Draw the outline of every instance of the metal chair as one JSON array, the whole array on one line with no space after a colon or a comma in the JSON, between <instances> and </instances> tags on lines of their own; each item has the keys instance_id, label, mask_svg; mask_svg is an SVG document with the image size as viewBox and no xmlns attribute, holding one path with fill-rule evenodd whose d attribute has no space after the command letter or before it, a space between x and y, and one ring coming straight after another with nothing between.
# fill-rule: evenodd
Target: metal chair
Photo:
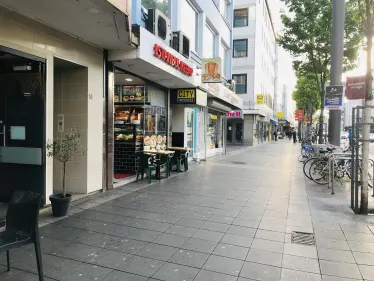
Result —
<instances>
[{"instance_id":1,"label":"metal chair","mask_svg":"<svg viewBox=\"0 0 374 281\"><path fill-rule=\"evenodd\" d=\"M43 197L39 194L28 191L20 191L14 191L10 201L6 216L6 229L4 232L0 232L0 253L6 251L7 261L7 270L10 271L10 250L12 249L19 248L25 245L34 244L39 276L39 281L44 281L42 265L42 259L40 246L38 226L39 212Z\"/></svg>"}]
</instances>

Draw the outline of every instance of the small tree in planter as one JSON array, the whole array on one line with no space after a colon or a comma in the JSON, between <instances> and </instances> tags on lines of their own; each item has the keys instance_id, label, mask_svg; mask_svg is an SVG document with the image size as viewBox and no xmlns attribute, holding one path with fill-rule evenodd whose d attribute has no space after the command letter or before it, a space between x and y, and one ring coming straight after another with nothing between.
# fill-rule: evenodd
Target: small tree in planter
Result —
<instances>
[{"instance_id":1,"label":"small tree in planter","mask_svg":"<svg viewBox=\"0 0 374 281\"><path fill-rule=\"evenodd\" d=\"M53 215L59 217L66 216L69 206L71 199L71 195L66 193L66 166L69 161L71 161L74 156L84 155L84 150L80 146L80 133L78 128L74 128L69 130L61 139L57 138L52 140L48 140L46 145L47 153L47 157L54 157L61 163L63 167L62 188L62 193L52 194L49 198L51 202L52 206Z\"/></svg>"}]
</instances>

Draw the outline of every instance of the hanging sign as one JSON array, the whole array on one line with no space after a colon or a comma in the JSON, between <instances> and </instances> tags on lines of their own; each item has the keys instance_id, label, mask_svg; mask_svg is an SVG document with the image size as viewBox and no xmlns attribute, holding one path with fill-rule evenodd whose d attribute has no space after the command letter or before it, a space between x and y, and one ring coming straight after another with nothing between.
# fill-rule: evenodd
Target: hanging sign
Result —
<instances>
[{"instance_id":1,"label":"hanging sign","mask_svg":"<svg viewBox=\"0 0 374 281\"><path fill-rule=\"evenodd\" d=\"M326 86L325 91L325 106L327 109L340 110L342 105L342 103L343 97L342 99L343 93L343 86L339 85L329 85L331 86Z\"/></svg>"},{"instance_id":2,"label":"hanging sign","mask_svg":"<svg viewBox=\"0 0 374 281\"><path fill-rule=\"evenodd\" d=\"M277 112L277 118L281 119L284 118L284 113L282 112Z\"/></svg>"},{"instance_id":3,"label":"hanging sign","mask_svg":"<svg viewBox=\"0 0 374 281\"><path fill-rule=\"evenodd\" d=\"M196 104L196 95L197 97L196 89L178 89L176 90L171 90L170 95L170 99L172 104Z\"/></svg>"},{"instance_id":4,"label":"hanging sign","mask_svg":"<svg viewBox=\"0 0 374 281\"><path fill-rule=\"evenodd\" d=\"M364 76L359 76L355 77L347 77L346 80L346 97L348 100L363 99L365 98L366 86L366 77Z\"/></svg>"},{"instance_id":5,"label":"hanging sign","mask_svg":"<svg viewBox=\"0 0 374 281\"><path fill-rule=\"evenodd\" d=\"M256 104L264 104L265 100L265 98L264 94L257 94L256 97Z\"/></svg>"}]
</instances>

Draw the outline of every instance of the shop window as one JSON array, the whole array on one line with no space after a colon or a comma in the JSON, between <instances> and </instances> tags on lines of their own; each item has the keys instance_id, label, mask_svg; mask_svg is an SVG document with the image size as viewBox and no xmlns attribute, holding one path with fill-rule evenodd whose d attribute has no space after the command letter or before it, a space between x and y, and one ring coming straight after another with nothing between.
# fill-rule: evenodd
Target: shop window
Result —
<instances>
[{"instance_id":1,"label":"shop window","mask_svg":"<svg viewBox=\"0 0 374 281\"><path fill-rule=\"evenodd\" d=\"M233 56L234 58L247 57L248 55L248 40L246 39L241 39L239 40L233 40L233 48L234 48L233 52Z\"/></svg>"},{"instance_id":2,"label":"shop window","mask_svg":"<svg viewBox=\"0 0 374 281\"><path fill-rule=\"evenodd\" d=\"M222 148L223 146L223 120L222 122L223 115L220 113L214 111L210 111L208 114L207 119L207 138L206 143L208 151L209 149Z\"/></svg>"},{"instance_id":3,"label":"shop window","mask_svg":"<svg viewBox=\"0 0 374 281\"><path fill-rule=\"evenodd\" d=\"M247 93L247 74L234 74L233 77L233 79L236 83L236 93L239 94L243 94Z\"/></svg>"},{"instance_id":4,"label":"shop window","mask_svg":"<svg viewBox=\"0 0 374 281\"><path fill-rule=\"evenodd\" d=\"M204 36L203 53L203 57L206 58L214 58L215 40L215 34L208 25L205 25L204 30Z\"/></svg>"},{"instance_id":5,"label":"shop window","mask_svg":"<svg viewBox=\"0 0 374 281\"><path fill-rule=\"evenodd\" d=\"M245 9L236 9L234 12L234 27L243 27L248 26L248 10L247 8Z\"/></svg>"},{"instance_id":6,"label":"shop window","mask_svg":"<svg viewBox=\"0 0 374 281\"><path fill-rule=\"evenodd\" d=\"M221 44L220 49L220 55L222 63L222 75L223 77L227 77L227 49L225 45L223 44Z\"/></svg>"}]
</instances>

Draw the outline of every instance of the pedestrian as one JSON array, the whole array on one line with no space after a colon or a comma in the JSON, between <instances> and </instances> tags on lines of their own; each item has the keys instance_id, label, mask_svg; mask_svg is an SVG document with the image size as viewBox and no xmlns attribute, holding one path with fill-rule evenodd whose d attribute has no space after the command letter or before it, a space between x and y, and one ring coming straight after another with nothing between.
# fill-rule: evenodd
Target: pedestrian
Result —
<instances>
[{"instance_id":1,"label":"pedestrian","mask_svg":"<svg viewBox=\"0 0 374 281\"><path fill-rule=\"evenodd\" d=\"M292 132L289 130L287 133L287 135L289 139L290 142L292 138Z\"/></svg>"},{"instance_id":2,"label":"pedestrian","mask_svg":"<svg viewBox=\"0 0 374 281\"><path fill-rule=\"evenodd\" d=\"M293 142L296 143L297 141L297 134L295 130L294 130L292 134L293 138Z\"/></svg>"},{"instance_id":3,"label":"pedestrian","mask_svg":"<svg viewBox=\"0 0 374 281\"><path fill-rule=\"evenodd\" d=\"M265 129L264 132L263 136L265 143L267 139L267 132Z\"/></svg>"},{"instance_id":4,"label":"pedestrian","mask_svg":"<svg viewBox=\"0 0 374 281\"><path fill-rule=\"evenodd\" d=\"M277 133L278 135L277 129L275 132L274 130L273 137L274 135L274 140L277 141Z\"/></svg>"}]
</instances>

